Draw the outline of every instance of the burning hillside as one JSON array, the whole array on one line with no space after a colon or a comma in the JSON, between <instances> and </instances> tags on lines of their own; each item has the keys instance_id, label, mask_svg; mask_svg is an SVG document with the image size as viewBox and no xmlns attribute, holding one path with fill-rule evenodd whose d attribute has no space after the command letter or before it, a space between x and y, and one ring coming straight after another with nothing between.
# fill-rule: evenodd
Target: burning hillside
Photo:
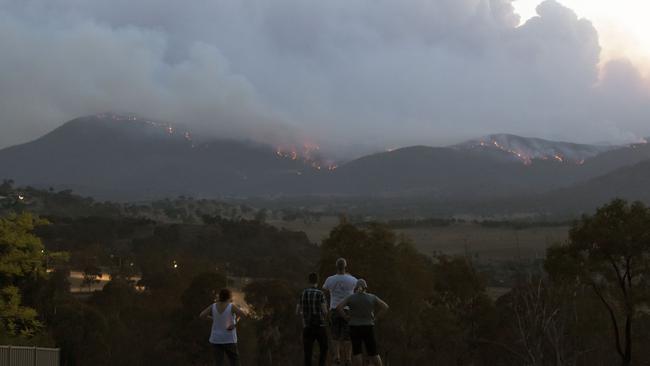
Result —
<instances>
[{"instance_id":1,"label":"burning hillside","mask_svg":"<svg viewBox=\"0 0 650 366\"><path fill-rule=\"evenodd\" d=\"M320 146L314 143L307 142L307 143L279 146L275 149L275 153L279 158L301 162L317 171L334 171L338 166L331 160L325 159L320 151ZM168 135L181 137L192 144L194 148L194 143L190 132L178 127L180 126L167 122L162 122L144 118L133 114L102 113L94 116L96 118L102 120L107 120L119 122L131 122L142 123L155 128ZM204 143L203 147L208 147Z\"/></svg>"},{"instance_id":2,"label":"burning hillside","mask_svg":"<svg viewBox=\"0 0 650 366\"><path fill-rule=\"evenodd\" d=\"M155 128L169 135L182 137L185 141L192 142L192 135L188 130L180 129L172 123L156 121L138 116L134 114L101 113L95 115L95 118L102 120L109 120L119 122L130 122L141 123ZM195 147L193 143L191 147Z\"/></svg>"},{"instance_id":3,"label":"burning hillside","mask_svg":"<svg viewBox=\"0 0 650 366\"><path fill-rule=\"evenodd\" d=\"M630 146L614 147L564 143L506 135L494 135L451 147L413 146L359 157L337 168L318 145L306 138L303 143L272 145L251 140L238 140L211 135L191 135L181 124L160 122L135 115L106 113L74 119L32 142L0 150L0 178L13 179L22 185L69 188L98 197L141 200L182 195L209 197L349 196L418 197L444 201L494 198L542 192L588 180L603 174L650 159L650 145L641 142ZM543 159L549 160L548 164L538 164Z\"/></svg>"},{"instance_id":4,"label":"burning hillside","mask_svg":"<svg viewBox=\"0 0 650 366\"><path fill-rule=\"evenodd\" d=\"M552 141L534 138L528 138L512 135L502 134L487 136L456 145L454 148L468 150L494 150L504 152L508 154L514 159L526 165L531 165L536 160L548 160L560 163L581 165L588 159L596 156L604 152L618 148L615 146L595 145L591 145Z\"/></svg>"},{"instance_id":5,"label":"burning hillside","mask_svg":"<svg viewBox=\"0 0 650 366\"><path fill-rule=\"evenodd\" d=\"M300 146L281 146L276 148L276 154L279 158L301 161L310 166L316 170L332 171L336 169L337 165L333 161L325 159L320 152L320 148L317 144L309 143L305 143Z\"/></svg>"}]
</instances>

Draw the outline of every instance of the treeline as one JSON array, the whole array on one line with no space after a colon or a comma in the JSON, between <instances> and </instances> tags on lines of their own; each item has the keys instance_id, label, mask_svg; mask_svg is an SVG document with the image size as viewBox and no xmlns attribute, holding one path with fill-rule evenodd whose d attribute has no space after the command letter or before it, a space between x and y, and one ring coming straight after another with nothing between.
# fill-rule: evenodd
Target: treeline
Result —
<instances>
[{"instance_id":1,"label":"treeline","mask_svg":"<svg viewBox=\"0 0 650 366\"><path fill-rule=\"evenodd\" d=\"M509 228L517 230L532 228L559 227L568 227L572 225L576 220L563 220L557 221L549 220L551 221L543 220L483 220L479 221L472 221L484 227L491 228Z\"/></svg>"},{"instance_id":2,"label":"treeline","mask_svg":"<svg viewBox=\"0 0 650 366\"><path fill-rule=\"evenodd\" d=\"M0 278L4 302L0 302L2 342L52 344L62 348L64 365L140 365L150 363L165 365L210 365L212 355L207 342L209 324L196 318L201 309L211 302L217 289L232 283L233 277L247 277L242 291L254 317L241 322L239 338L244 364L267 366L301 364L300 320L295 315L296 300L308 272L316 269L322 278L333 273L337 257L347 257L351 273L368 281L371 290L391 304L391 310L378 320L378 335L382 356L389 365L532 365L536 366L559 365L644 365L650 363L648 303L650 296L650 209L641 204L615 201L573 224L568 243L551 247L536 271L516 271L512 287L497 295L488 285L489 278L467 256L421 255L406 238L382 223L362 227L344 221L332 231L319 248L309 243L304 234L278 230L255 220L233 220L216 217L201 224L165 224L144 220L102 218L50 219L50 225L29 215L7 216L0 221ZM112 267L112 281L86 298L71 295L65 267L80 264L88 260ZM57 270L49 274L43 271L51 253L68 252L69 262L57 262ZM138 291L130 281L131 262L141 275L145 291Z\"/></svg>"},{"instance_id":3,"label":"treeline","mask_svg":"<svg viewBox=\"0 0 650 366\"><path fill-rule=\"evenodd\" d=\"M558 227L568 227L576 220L544 220L536 219L514 220L481 220L475 219L471 220L459 218L425 218L417 219L395 219L383 221L384 224L391 228L396 229L421 228L448 227L457 224L473 224L488 228L505 228L517 230L521 230L531 228ZM369 221L362 217L351 220L361 226L367 226L372 225L374 221Z\"/></svg>"},{"instance_id":4,"label":"treeline","mask_svg":"<svg viewBox=\"0 0 650 366\"><path fill-rule=\"evenodd\" d=\"M197 314L213 300L215 291L238 280L244 285L251 283L246 291L247 301L263 310L268 291L284 296L293 296L304 274L316 265L318 250L303 233L283 231L256 221L213 218L206 224L165 224L144 220L105 217L83 218L49 218L49 222L28 214L4 216L0 222L0 284L3 295L0 299L0 343L49 345L62 348L62 365L141 365L151 362L167 365L208 364L213 354L206 341L210 325L197 319ZM102 290L87 294L78 294L70 292L69 271L92 266L104 268L110 272L111 280ZM256 332L257 320L243 324L242 337L251 341L242 345L250 363L255 361L259 342L268 342L266 335ZM133 282L135 273L141 278L138 283ZM48 274L45 267L55 268ZM260 287L256 281L265 281Z\"/></svg>"},{"instance_id":5,"label":"treeline","mask_svg":"<svg viewBox=\"0 0 650 366\"><path fill-rule=\"evenodd\" d=\"M168 198L142 202L124 202L98 201L90 197L83 197L68 189L64 190L56 190L51 187L47 189L41 189L33 187L16 187L12 180L4 180L0 185L0 215L12 212L31 212L42 216L63 217L101 217L124 218L138 218L167 223L198 224L203 222L203 218L215 216L231 219L256 219L263 222L267 215L267 210L258 210L244 203L228 203L223 201L210 199L196 199L192 197L180 196L172 199Z\"/></svg>"}]
</instances>

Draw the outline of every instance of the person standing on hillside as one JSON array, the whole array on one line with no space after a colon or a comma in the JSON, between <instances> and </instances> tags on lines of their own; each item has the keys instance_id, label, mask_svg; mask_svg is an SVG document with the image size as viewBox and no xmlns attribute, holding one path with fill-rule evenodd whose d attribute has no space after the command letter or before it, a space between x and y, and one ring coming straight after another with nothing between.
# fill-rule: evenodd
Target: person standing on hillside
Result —
<instances>
[{"instance_id":1,"label":"person standing on hillside","mask_svg":"<svg viewBox=\"0 0 650 366\"><path fill-rule=\"evenodd\" d=\"M325 366L327 360L328 342L326 327L327 305L323 292L318 289L318 275L315 273L310 273L308 277L309 288L303 289L297 309L298 313L302 315L303 325L304 364L304 366L311 366L312 362L312 357L313 345L315 341L319 344L319 366Z\"/></svg>"},{"instance_id":2,"label":"person standing on hillside","mask_svg":"<svg viewBox=\"0 0 650 366\"><path fill-rule=\"evenodd\" d=\"M361 279L356 282L354 294L346 298L338 305L337 310L341 316L345 316L349 322L351 340L355 366L363 366L363 349L364 347L371 363L376 366L382 366L382 361L378 351L374 328L374 323L376 315L390 308L386 303L375 295L367 292L367 284L365 280ZM347 312L343 309L350 308Z\"/></svg>"},{"instance_id":3,"label":"person standing on hillside","mask_svg":"<svg viewBox=\"0 0 650 366\"><path fill-rule=\"evenodd\" d=\"M325 289L329 295L330 301L330 316L333 352L334 356L334 363L340 366L342 357L346 365L350 365L352 356L349 329L346 318L340 313L335 311L339 305L344 299L353 294L357 279L353 276L347 273L347 261L343 258L338 258L336 264L337 274L328 277L323 285L323 289Z\"/></svg>"},{"instance_id":4,"label":"person standing on hillside","mask_svg":"<svg viewBox=\"0 0 650 366\"><path fill-rule=\"evenodd\" d=\"M246 316L245 312L232 303L232 292L228 289L223 289L219 292L217 301L204 309L199 316L202 318L212 319L212 324L211 333L209 339L214 348L216 366L220 366L224 365L224 357L228 358L230 366L240 366L240 360L237 345L237 333L236 328L238 320Z\"/></svg>"}]
</instances>

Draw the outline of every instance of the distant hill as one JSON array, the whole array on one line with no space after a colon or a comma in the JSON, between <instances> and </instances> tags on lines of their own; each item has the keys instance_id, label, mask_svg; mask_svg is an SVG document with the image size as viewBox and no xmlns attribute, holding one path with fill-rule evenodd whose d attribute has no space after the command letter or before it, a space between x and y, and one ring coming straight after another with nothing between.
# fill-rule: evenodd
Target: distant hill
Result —
<instances>
[{"instance_id":1,"label":"distant hill","mask_svg":"<svg viewBox=\"0 0 650 366\"><path fill-rule=\"evenodd\" d=\"M332 182L329 187L334 192L356 195L370 194L385 196L426 196L430 198L449 199L471 199L481 197L506 196L515 193L531 193L540 192L567 184L563 177L568 176L577 167L553 161L539 161L529 167L509 158L509 153L502 151L492 151L488 154L479 151L437 147L415 146L363 157L343 165L332 174Z\"/></svg>"},{"instance_id":2,"label":"distant hill","mask_svg":"<svg viewBox=\"0 0 650 366\"><path fill-rule=\"evenodd\" d=\"M447 147L433 147L421 146L409 147L366 156L348 163L336 170L329 188L334 192L356 195L369 194L392 197L399 196L421 196L448 201L452 200L497 199L502 197L534 195L578 184L619 168L631 165L650 158L650 144L640 144L625 146L574 144L506 134L495 134Z\"/></svg>"},{"instance_id":3,"label":"distant hill","mask_svg":"<svg viewBox=\"0 0 650 366\"><path fill-rule=\"evenodd\" d=\"M621 198L629 200L639 200L650 204L650 159L634 165L623 167L580 184L550 192L539 197L538 204L549 212L578 211L589 211L614 198Z\"/></svg>"},{"instance_id":4,"label":"distant hill","mask_svg":"<svg viewBox=\"0 0 650 366\"><path fill-rule=\"evenodd\" d=\"M469 202L502 201L516 197L519 203L530 198L583 186L576 196L599 192L597 178L631 171L623 169L650 159L650 145L610 146L575 144L502 134L488 136L449 147L412 146L365 156L337 167L320 156L317 146L305 145L303 150L287 147L277 147L256 142L194 136L181 125L149 120L143 117L107 113L75 119L35 141L0 150L0 179L14 179L17 185L71 190L100 199L125 200L145 200L183 195L208 198L269 197L327 197L424 198L429 202ZM627 172L631 194L644 193L632 186L641 176ZM528 205L542 206L536 202ZM605 196L611 191L602 191Z\"/></svg>"},{"instance_id":5,"label":"distant hill","mask_svg":"<svg viewBox=\"0 0 650 366\"><path fill-rule=\"evenodd\" d=\"M12 178L20 185L32 185L40 187L72 188L77 192L102 198L143 199L182 195L204 196L270 194L289 188L297 172L315 169L303 161L279 156L273 147L257 143L219 139L210 140L200 143L193 142L190 133L176 126L135 117L106 114L81 118L70 121L48 134L32 142L0 150L0 178Z\"/></svg>"},{"instance_id":6,"label":"distant hill","mask_svg":"<svg viewBox=\"0 0 650 366\"><path fill-rule=\"evenodd\" d=\"M626 146L624 146L604 152L589 159L587 159L583 165L583 175L587 177L596 177L626 166L632 166L644 161L650 160L650 144L646 143L639 143Z\"/></svg>"},{"instance_id":7,"label":"distant hill","mask_svg":"<svg viewBox=\"0 0 650 366\"><path fill-rule=\"evenodd\" d=\"M619 146L607 145L593 145L554 141L536 138L523 137L509 134L495 134L464 142L453 147L460 150L470 150L487 152L494 151L505 152L508 158L519 161L525 164L531 164L536 160L553 160L565 163L582 164L587 160L605 152L617 149Z\"/></svg>"}]
</instances>

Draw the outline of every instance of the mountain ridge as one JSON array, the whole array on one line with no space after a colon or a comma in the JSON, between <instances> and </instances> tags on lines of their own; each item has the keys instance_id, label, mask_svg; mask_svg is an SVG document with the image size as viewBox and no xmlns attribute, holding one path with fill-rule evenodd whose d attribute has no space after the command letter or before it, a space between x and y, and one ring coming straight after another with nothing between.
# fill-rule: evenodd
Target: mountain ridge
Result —
<instances>
[{"instance_id":1,"label":"mountain ridge","mask_svg":"<svg viewBox=\"0 0 650 366\"><path fill-rule=\"evenodd\" d=\"M13 179L19 184L46 187L73 187L80 193L107 199L143 199L182 195L203 197L302 196L329 196L422 197L449 202L541 195L586 183L600 176L650 159L650 145L608 146L577 144L503 134L490 135L447 147L410 146L360 157L337 166L321 156L318 146L304 144L304 152L292 147L285 148L257 142L217 138L194 137L188 129L179 124L155 121L136 116L106 113L74 119L36 140L0 150L0 178Z\"/></svg>"},{"instance_id":2,"label":"mountain ridge","mask_svg":"<svg viewBox=\"0 0 650 366\"><path fill-rule=\"evenodd\" d=\"M504 133L499 134L493 134L466 141L452 146L458 149L476 149L481 150L494 149L506 152L513 158L529 165L535 160L556 160L559 162L564 162L576 164L582 164L587 160L596 156L604 152L614 150L620 147L616 145L581 144L577 143L561 141L555 141L532 137L525 137Z\"/></svg>"}]
</instances>

